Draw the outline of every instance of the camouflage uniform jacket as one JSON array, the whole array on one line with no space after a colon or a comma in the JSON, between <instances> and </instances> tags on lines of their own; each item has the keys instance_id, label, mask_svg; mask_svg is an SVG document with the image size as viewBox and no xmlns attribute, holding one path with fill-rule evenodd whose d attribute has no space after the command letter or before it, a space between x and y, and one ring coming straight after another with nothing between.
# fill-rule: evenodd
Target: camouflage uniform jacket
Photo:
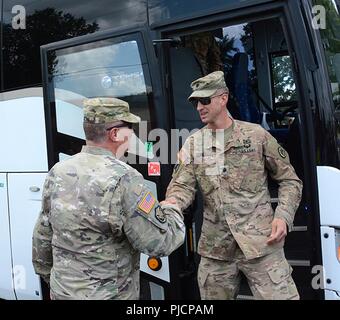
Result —
<instances>
[{"instance_id":1,"label":"camouflage uniform jacket","mask_svg":"<svg viewBox=\"0 0 340 320\"><path fill-rule=\"evenodd\" d=\"M271 225L274 215L268 188L267 173L279 184L279 202L275 212L275 217L283 219L287 224L290 231L293 223L294 216L301 199L302 183L290 164L288 154L266 130L255 124L234 120L234 126L229 140L221 144L212 138L212 131L205 127L188 138L179 154L180 162L175 168L172 180L168 188L166 197L175 197L181 210L186 208L193 202L197 184L202 191L204 208L202 229L198 247L198 253L203 256L215 259L224 260L231 258L237 243L247 259L251 259L263 256L283 247L283 242L270 246L266 244L267 238L271 232Z\"/></svg>"},{"instance_id":2,"label":"camouflage uniform jacket","mask_svg":"<svg viewBox=\"0 0 340 320\"><path fill-rule=\"evenodd\" d=\"M185 230L182 216L176 208L169 205L160 207L157 201L145 186L143 177L134 169L117 159L107 150L96 147L84 146L82 151L69 159L55 165L50 171L45 181L41 213L35 226L33 237L33 262L36 273L42 276L50 285L52 298L57 299L139 299L139 252L155 256L168 255L183 243Z\"/></svg>"}]
</instances>

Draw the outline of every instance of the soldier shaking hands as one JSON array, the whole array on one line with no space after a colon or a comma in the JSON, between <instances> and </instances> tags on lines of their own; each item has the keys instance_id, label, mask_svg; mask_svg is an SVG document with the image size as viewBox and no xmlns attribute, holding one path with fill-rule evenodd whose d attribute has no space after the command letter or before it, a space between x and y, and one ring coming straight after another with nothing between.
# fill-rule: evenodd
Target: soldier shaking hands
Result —
<instances>
[{"instance_id":1,"label":"soldier shaking hands","mask_svg":"<svg viewBox=\"0 0 340 320\"><path fill-rule=\"evenodd\" d=\"M239 271L243 272L247 279L253 294L258 299L298 299L299 295L291 275L291 268L284 255L283 249L285 236L292 227L295 213L301 200L302 184L290 163L288 154L269 133L259 125L235 120L227 113L228 89L225 84L223 72L217 71L191 82L192 93L189 98L199 113L201 120L206 126L188 138L179 153L177 164L167 191L165 203L174 203L183 211L192 203L197 187L202 191L204 208L202 229L198 249L201 259L198 271L198 282L202 299L235 299L240 283ZM278 207L273 212L268 186L268 174L279 184L278 197Z\"/></svg>"}]
</instances>

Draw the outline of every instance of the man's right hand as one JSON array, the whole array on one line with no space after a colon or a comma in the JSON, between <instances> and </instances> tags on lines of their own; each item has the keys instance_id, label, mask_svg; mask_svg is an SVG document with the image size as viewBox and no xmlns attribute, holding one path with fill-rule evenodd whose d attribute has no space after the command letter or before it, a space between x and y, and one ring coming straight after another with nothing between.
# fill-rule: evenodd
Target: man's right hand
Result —
<instances>
[{"instance_id":1,"label":"man's right hand","mask_svg":"<svg viewBox=\"0 0 340 320\"><path fill-rule=\"evenodd\" d=\"M268 245L272 245L276 243L278 243L284 240L287 234L287 227L286 223L283 219L279 218L274 218L272 222L272 230L271 234L268 239L267 242Z\"/></svg>"}]
</instances>

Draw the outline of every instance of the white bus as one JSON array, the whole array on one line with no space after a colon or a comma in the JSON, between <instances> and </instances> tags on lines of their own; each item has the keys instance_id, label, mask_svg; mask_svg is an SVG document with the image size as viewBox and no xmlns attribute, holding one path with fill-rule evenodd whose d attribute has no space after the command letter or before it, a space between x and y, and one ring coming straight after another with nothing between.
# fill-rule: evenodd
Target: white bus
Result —
<instances>
[{"instance_id":1,"label":"white bus","mask_svg":"<svg viewBox=\"0 0 340 320\"><path fill-rule=\"evenodd\" d=\"M293 268L293 276L302 299L340 299L340 91L340 37L339 2L335 0L249 0L172 1L166 0L99 0L95 3L87 0L68 0L22 1L19 7L15 1L1 0L0 54L0 267L0 299L48 299L48 288L34 272L31 260L31 240L33 227L40 209L42 185L47 172L57 162L78 152L84 143L81 102L84 97L111 96L127 99L133 111L148 122L148 129L161 128L170 133L171 129L193 129L202 127L199 116L186 99L190 92L189 84L218 62L223 69L231 94L229 110L234 118L261 124L286 148L297 173L304 183L303 199L296 215L293 231L288 235L285 246L286 256ZM185 215L187 235L185 244L168 257L162 258L156 270L151 270L144 255L141 261L141 299L200 299L196 277L199 258L196 251L202 220L202 199L198 192L196 199ZM174 166L161 162L160 177L149 173L148 161L135 165L162 200ZM244 280L238 299L253 299ZM270 182L273 207L277 202L276 185ZM156 146L159 141L158 137L149 137L143 143ZM203 53L199 51L201 41L210 44ZM181 144L176 137L170 135L172 147Z\"/></svg>"}]
</instances>

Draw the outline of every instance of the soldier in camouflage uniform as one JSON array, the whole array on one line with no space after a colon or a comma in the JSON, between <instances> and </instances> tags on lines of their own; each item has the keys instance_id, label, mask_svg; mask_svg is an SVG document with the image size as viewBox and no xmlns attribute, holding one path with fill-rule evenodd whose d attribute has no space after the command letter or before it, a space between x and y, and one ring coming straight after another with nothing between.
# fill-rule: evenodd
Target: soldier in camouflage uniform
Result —
<instances>
[{"instance_id":1,"label":"soldier in camouflage uniform","mask_svg":"<svg viewBox=\"0 0 340 320\"><path fill-rule=\"evenodd\" d=\"M193 202L197 185L202 192L204 204L203 223L197 251L202 256L198 272L198 281L202 299L234 299L237 293L240 281L239 270L243 272L247 278L253 294L257 299L298 299L299 295L291 276L292 270L284 256L283 247L287 229L291 230L293 224L294 216L301 199L302 183L290 164L288 154L268 132L258 125L232 119L227 113L228 89L225 84L223 72L219 71L198 79L191 84L193 92L189 98L195 105L205 126L187 139L179 154L179 162L175 168L172 180L167 191L165 203L176 203L182 212ZM268 174L279 183L278 195L279 199L277 209L273 212L268 186Z\"/></svg>"},{"instance_id":2,"label":"soldier in camouflage uniform","mask_svg":"<svg viewBox=\"0 0 340 320\"><path fill-rule=\"evenodd\" d=\"M202 70L202 74L205 75L214 71L222 70L222 66L221 55L220 49L214 38L213 34L210 32L204 32L190 35L184 37L183 41L185 47L192 49L194 53L196 58L200 64Z\"/></svg>"},{"instance_id":3,"label":"soldier in camouflage uniform","mask_svg":"<svg viewBox=\"0 0 340 320\"><path fill-rule=\"evenodd\" d=\"M123 153L127 148L122 146L132 134L129 124L140 122L140 118L130 113L128 103L114 98L95 98L84 101L84 127L87 143L80 152L69 159L56 164L49 172L44 185L42 209L34 230L33 239L33 262L35 270L50 286L52 299L139 299L139 262L140 252L154 256L167 256L184 242L185 228L182 215L174 205L160 206L157 200L145 185L142 175L133 168L117 159L118 149Z\"/></svg>"}]
</instances>

